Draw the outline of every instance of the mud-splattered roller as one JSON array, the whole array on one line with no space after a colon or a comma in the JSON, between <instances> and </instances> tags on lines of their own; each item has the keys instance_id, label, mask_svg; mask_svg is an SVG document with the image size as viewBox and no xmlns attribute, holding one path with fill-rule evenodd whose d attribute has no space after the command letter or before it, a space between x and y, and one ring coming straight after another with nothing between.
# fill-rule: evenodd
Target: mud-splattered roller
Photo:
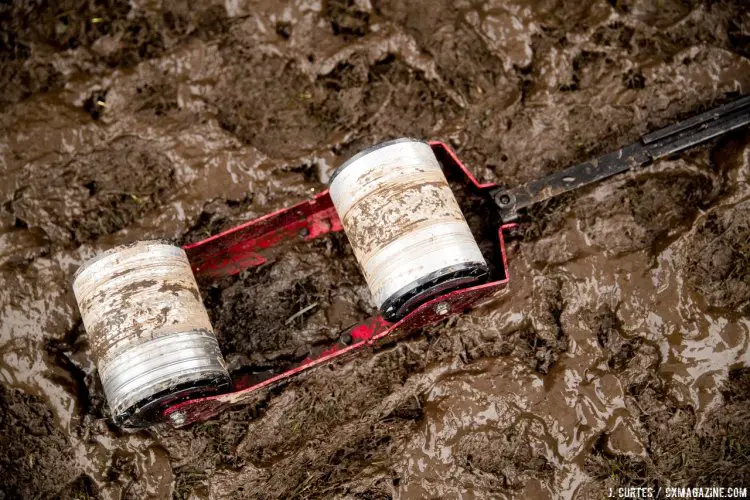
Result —
<instances>
[{"instance_id":1,"label":"mud-splattered roller","mask_svg":"<svg viewBox=\"0 0 750 500\"><path fill-rule=\"evenodd\" d=\"M388 321L397 321L424 302L448 290L476 282L487 276L488 267L430 146L426 142L404 138L379 144L357 154L337 169L331 177L330 194L377 306Z\"/></svg>"},{"instance_id":2,"label":"mud-splattered roller","mask_svg":"<svg viewBox=\"0 0 750 500\"><path fill-rule=\"evenodd\" d=\"M162 242L150 241L114 248L85 263L75 274L73 289L92 348L99 373L114 421L122 426L135 427L151 425L168 405L186 399L214 393L228 388L230 380L216 339L185 252L181 248Z\"/></svg>"}]
</instances>

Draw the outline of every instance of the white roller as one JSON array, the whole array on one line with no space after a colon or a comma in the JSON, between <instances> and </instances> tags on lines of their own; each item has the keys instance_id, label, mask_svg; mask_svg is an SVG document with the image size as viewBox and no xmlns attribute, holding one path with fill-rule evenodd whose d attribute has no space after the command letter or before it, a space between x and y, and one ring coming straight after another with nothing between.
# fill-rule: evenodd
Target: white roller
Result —
<instances>
[{"instance_id":1,"label":"white roller","mask_svg":"<svg viewBox=\"0 0 750 500\"><path fill-rule=\"evenodd\" d=\"M116 422L136 426L145 414L183 396L214 391L229 384L229 377L216 339L185 252L180 248L166 243L150 241L114 248L85 263L77 272L73 284L73 289L91 345L110 410Z\"/></svg>"},{"instance_id":2,"label":"white roller","mask_svg":"<svg viewBox=\"0 0 750 500\"><path fill-rule=\"evenodd\" d=\"M333 175L330 184L331 197L375 301L387 320L398 320L416 306L440 292L476 280L487 273L487 265L431 148L427 143L412 139L399 139L377 145L356 155L341 166Z\"/></svg>"}]
</instances>

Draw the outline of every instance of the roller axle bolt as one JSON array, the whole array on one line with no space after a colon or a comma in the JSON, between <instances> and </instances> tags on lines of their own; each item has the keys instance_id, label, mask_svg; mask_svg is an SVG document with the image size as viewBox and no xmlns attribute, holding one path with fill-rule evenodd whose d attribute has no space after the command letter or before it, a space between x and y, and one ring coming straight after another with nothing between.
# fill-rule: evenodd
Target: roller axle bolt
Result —
<instances>
[{"instance_id":1,"label":"roller axle bolt","mask_svg":"<svg viewBox=\"0 0 750 500\"><path fill-rule=\"evenodd\" d=\"M186 421L186 417L184 413L180 411L175 411L169 415L169 418L173 425L178 426L179 426L183 425Z\"/></svg>"}]
</instances>

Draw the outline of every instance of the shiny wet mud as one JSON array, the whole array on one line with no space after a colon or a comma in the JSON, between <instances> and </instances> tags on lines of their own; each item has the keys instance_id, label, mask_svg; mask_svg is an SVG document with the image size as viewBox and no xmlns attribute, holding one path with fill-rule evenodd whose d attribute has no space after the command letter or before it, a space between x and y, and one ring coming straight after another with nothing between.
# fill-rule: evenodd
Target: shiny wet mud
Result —
<instances>
[{"instance_id":1,"label":"shiny wet mud","mask_svg":"<svg viewBox=\"0 0 750 500\"><path fill-rule=\"evenodd\" d=\"M89 344L69 285L76 267L100 250L141 239L168 238L184 244L301 200L323 188L334 168L356 151L386 138L411 136L446 140L479 178L514 186L635 139L637 135L750 90L750 15L742 2L647 1L451 2L236 2L212 4L72 1L50 6L19 2L0 8L0 197L0 435L2 491L8 498L42 496L118 498L295 497L601 497L609 486L738 484L748 476L749 263L750 137L747 132L538 208L522 237L509 247L511 283L499 300L375 354L313 373L267 396L261 404L235 408L210 421L180 430L162 427L130 433L110 425ZM372 307L338 243L321 240L315 248L294 252L213 292L202 288L225 355L240 366L298 355L289 317L315 302L322 304L291 322L312 342ZM281 323L280 338L258 361L256 340L230 319L236 310L252 324Z\"/></svg>"}]
</instances>

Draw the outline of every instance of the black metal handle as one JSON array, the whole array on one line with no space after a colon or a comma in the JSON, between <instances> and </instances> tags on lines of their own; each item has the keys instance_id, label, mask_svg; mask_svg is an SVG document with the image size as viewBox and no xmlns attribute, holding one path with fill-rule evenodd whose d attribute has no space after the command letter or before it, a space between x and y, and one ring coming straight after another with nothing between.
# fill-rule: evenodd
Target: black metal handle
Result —
<instances>
[{"instance_id":1,"label":"black metal handle","mask_svg":"<svg viewBox=\"0 0 750 500\"><path fill-rule=\"evenodd\" d=\"M629 170L694 147L744 126L750 124L750 95L713 109L643 136L639 141L623 147L618 150L509 190L501 188L492 191L491 195L504 222L518 219L519 211L540 202Z\"/></svg>"}]
</instances>

